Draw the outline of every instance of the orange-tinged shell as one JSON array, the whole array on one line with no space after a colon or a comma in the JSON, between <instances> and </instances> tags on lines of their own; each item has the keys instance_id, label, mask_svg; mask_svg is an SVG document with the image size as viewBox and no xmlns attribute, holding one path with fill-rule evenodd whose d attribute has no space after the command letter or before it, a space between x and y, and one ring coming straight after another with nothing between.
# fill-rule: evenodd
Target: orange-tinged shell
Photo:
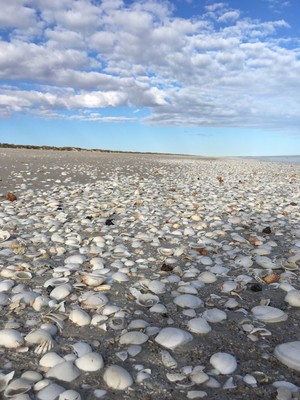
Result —
<instances>
[{"instance_id":1,"label":"orange-tinged shell","mask_svg":"<svg viewBox=\"0 0 300 400\"><path fill-rule=\"evenodd\" d=\"M279 281L280 277L278 275L274 274L271 274L266 276L262 279L267 283L274 283Z\"/></svg>"}]
</instances>

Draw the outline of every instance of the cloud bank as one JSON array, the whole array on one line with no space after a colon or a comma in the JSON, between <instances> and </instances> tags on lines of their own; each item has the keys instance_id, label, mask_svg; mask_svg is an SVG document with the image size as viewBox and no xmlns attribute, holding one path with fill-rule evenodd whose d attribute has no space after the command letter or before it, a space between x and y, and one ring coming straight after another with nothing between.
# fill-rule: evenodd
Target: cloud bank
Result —
<instances>
[{"instance_id":1,"label":"cloud bank","mask_svg":"<svg viewBox=\"0 0 300 400\"><path fill-rule=\"evenodd\" d=\"M200 14L182 18L177 15L174 3L151 0L126 3L121 0L105 0L101 2L90 0L11 0L1 6L0 25L0 117L10 118L19 113L33 115L40 118L97 121L127 121L136 120L149 125L216 127L233 127L279 129L296 129L300 124L300 50L299 41L288 37L290 27L284 20L262 21L246 17L241 10L233 9L222 2L207 5ZM124 116L120 110L125 108L132 111ZM139 108L148 111L139 118Z\"/></svg>"}]
</instances>

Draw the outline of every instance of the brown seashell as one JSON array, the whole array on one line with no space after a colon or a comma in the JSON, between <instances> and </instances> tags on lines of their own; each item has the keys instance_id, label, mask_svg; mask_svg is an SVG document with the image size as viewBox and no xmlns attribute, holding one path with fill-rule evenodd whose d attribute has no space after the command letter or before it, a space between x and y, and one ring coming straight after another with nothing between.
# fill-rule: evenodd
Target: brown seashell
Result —
<instances>
[{"instance_id":1,"label":"brown seashell","mask_svg":"<svg viewBox=\"0 0 300 400\"><path fill-rule=\"evenodd\" d=\"M219 182L220 184L224 183L224 181L222 177L221 176L217 176L216 178Z\"/></svg>"},{"instance_id":2,"label":"brown seashell","mask_svg":"<svg viewBox=\"0 0 300 400\"><path fill-rule=\"evenodd\" d=\"M195 203L194 202L193 206L196 210L197 209L199 208L199 204Z\"/></svg>"},{"instance_id":3,"label":"brown seashell","mask_svg":"<svg viewBox=\"0 0 300 400\"><path fill-rule=\"evenodd\" d=\"M6 196L6 200L12 201L12 202L17 200L17 198L15 194L11 192L8 192Z\"/></svg>"},{"instance_id":4,"label":"brown seashell","mask_svg":"<svg viewBox=\"0 0 300 400\"><path fill-rule=\"evenodd\" d=\"M265 275L267 276L263 277L263 280L267 283L274 283L279 281L280 277L278 275L274 274L269 274L271 275Z\"/></svg>"},{"instance_id":5,"label":"brown seashell","mask_svg":"<svg viewBox=\"0 0 300 400\"><path fill-rule=\"evenodd\" d=\"M196 249L195 249L198 253L205 256L209 254L209 251L205 250L207 249L202 248L198 248Z\"/></svg>"}]
</instances>

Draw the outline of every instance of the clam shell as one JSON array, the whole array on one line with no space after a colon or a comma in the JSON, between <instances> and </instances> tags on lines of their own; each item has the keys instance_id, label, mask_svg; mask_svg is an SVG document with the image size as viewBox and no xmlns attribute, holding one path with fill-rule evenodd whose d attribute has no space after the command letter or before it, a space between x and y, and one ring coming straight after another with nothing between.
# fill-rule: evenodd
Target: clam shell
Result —
<instances>
[{"instance_id":1,"label":"clam shell","mask_svg":"<svg viewBox=\"0 0 300 400\"><path fill-rule=\"evenodd\" d=\"M209 333L211 330L211 328L207 321L204 318L200 317L190 319L187 325L190 332L197 333L204 334Z\"/></svg>"},{"instance_id":2,"label":"clam shell","mask_svg":"<svg viewBox=\"0 0 300 400\"><path fill-rule=\"evenodd\" d=\"M295 342L290 342L281 344L275 347L274 354L277 359L290 368L296 370L296 371L300 371L300 341L293 341Z\"/></svg>"},{"instance_id":3,"label":"clam shell","mask_svg":"<svg viewBox=\"0 0 300 400\"><path fill-rule=\"evenodd\" d=\"M122 335L119 340L120 344L126 344L131 345L131 344L135 345L139 345L144 343L149 339L147 335L141 332L137 331L131 331Z\"/></svg>"},{"instance_id":4,"label":"clam shell","mask_svg":"<svg viewBox=\"0 0 300 400\"><path fill-rule=\"evenodd\" d=\"M103 378L106 384L111 388L117 390L124 390L126 389L133 384L133 380L131 376L128 371L124 369L124 368L117 365L111 365L111 366L107 368L103 376Z\"/></svg>"},{"instance_id":5,"label":"clam shell","mask_svg":"<svg viewBox=\"0 0 300 400\"><path fill-rule=\"evenodd\" d=\"M4 396L8 398L17 396L18 395L28 392L31 388L31 385L28 380L21 378L19 378L15 380L10 382L6 388L4 392Z\"/></svg>"},{"instance_id":6,"label":"clam shell","mask_svg":"<svg viewBox=\"0 0 300 400\"><path fill-rule=\"evenodd\" d=\"M10 234L8 231L0 230L0 243L5 241L9 239L11 235Z\"/></svg>"},{"instance_id":7,"label":"clam shell","mask_svg":"<svg viewBox=\"0 0 300 400\"><path fill-rule=\"evenodd\" d=\"M163 328L156 337L155 341L162 346L169 349L175 349L176 347L184 345L191 341L193 338L191 334L181 329L173 327L166 327L168 328Z\"/></svg>"},{"instance_id":8,"label":"clam shell","mask_svg":"<svg viewBox=\"0 0 300 400\"><path fill-rule=\"evenodd\" d=\"M292 306L296 307L300 307L300 290L294 289L293 289L289 291L285 297L285 299L284 300Z\"/></svg>"},{"instance_id":9,"label":"clam shell","mask_svg":"<svg viewBox=\"0 0 300 400\"><path fill-rule=\"evenodd\" d=\"M77 391L73 390L70 389L65 391L59 395L58 400L81 400L81 396Z\"/></svg>"},{"instance_id":10,"label":"clam shell","mask_svg":"<svg viewBox=\"0 0 300 400\"><path fill-rule=\"evenodd\" d=\"M182 308L189 308L194 309L200 307L203 303L203 301L201 299L194 295L190 294L183 294L174 298L173 302L178 306Z\"/></svg>"},{"instance_id":11,"label":"clam shell","mask_svg":"<svg viewBox=\"0 0 300 400\"><path fill-rule=\"evenodd\" d=\"M227 319L227 316L225 312L216 308L211 309L207 310L202 314L207 321L213 323L217 323Z\"/></svg>"},{"instance_id":12,"label":"clam shell","mask_svg":"<svg viewBox=\"0 0 300 400\"><path fill-rule=\"evenodd\" d=\"M254 317L255 318L260 321L268 323L274 323L283 321L287 320L287 314L281 310L277 308L269 306L257 306L253 308L252 307L251 311Z\"/></svg>"},{"instance_id":13,"label":"clam shell","mask_svg":"<svg viewBox=\"0 0 300 400\"><path fill-rule=\"evenodd\" d=\"M46 354L40 359L39 364L41 366L47 368L51 368L60 363L64 362L64 359L54 352L49 352Z\"/></svg>"},{"instance_id":14,"label":"clam shell","mask_svg":"<svg viewBox=\"0 0 300 400\"><path fill-rule=\"evenodd\" d=\"M71 382L78 378L80 376L80 372L78 368L74 366L72 362L68 361L64 361L64 362L57 364L48 371L45 376L48 378L53 378L62 381L67 382Z\"/></svg>"},{"instance_id":15,"label":"clam shell","mask_svg":"<svg viewBox=\"0 0 300 400\"><path fill-rule=\"evenodd\" d=\"M64 392L65 390L65 388L57 384L53 383L51 384L49 384L45 387L40 390L37 394L37 399L40 400L56 400L60 394Z\"/></svg>"},{"instance_id":16,"label":"clam shell","mask_svg":"<svg viewBox=\"0 0 300 400\"><path fill-rule=\"evenodd\" d=\"M103 359L101 355L95 352L90 352L86 354L85 354L77 359L74 364L81 370L91 372L97 371L103 368L104 364Z\"/></svg>"},{"instance_id":17,"label":"clam shell","mask_svg":"<svg viewBox=\"0 0 300 400\"><path fill-rule=\"evenodd\" d=\"M6 348L16 348L22 345L24 342L23 335L22 337L21 333L14 329L2 329L4 330L0 330L0 346L2 346Z\"/></svg>"},{"instance_id":18,"label":"clam shell","mask_svg":"<svg viewBox=\"0 0 300 400\"><path fill-rule=\"evenodd\" d=\"M227 353L220 352L213 354L210 359L210 362L214 368L218 370L221 374L225 375L230 374L236 370L237 366L237 362L234 356L231 355Z\"/></svg>"},{"instance_id":19,"label":"clam shell","mask_svg":"<svg viewBox=\"0 0 300 400\"><path fill-rule=\"evenodd\" d=\"M72 310L69 315L69 319L74 323L80 326L82 326L89 325L91 321L91 318L89 314L85 311L81 309L74 309L76 310Z\"/></svg>"},{"instance_id":20,"label":"clam shell","mask_svg":"<svg viewBox=\"0 0 300 400\"><path fill-rule=\"evenodd\" d=\"M0 394L5 389L11 380L12 380L15 373L15 371L12 371L6 375L0 374Z\"/></svg>"},{"instance_id":21,"label":"clam shell","mask_svg":"<svg viewBox=\"0 0 300 400\"><path fill-rule=\"evenodd\" d=\"M18 271L14 273L14 277L17 279L22 280L28 280L32 278L32 274L28 271Z\"/></svg>"}]
</instances>

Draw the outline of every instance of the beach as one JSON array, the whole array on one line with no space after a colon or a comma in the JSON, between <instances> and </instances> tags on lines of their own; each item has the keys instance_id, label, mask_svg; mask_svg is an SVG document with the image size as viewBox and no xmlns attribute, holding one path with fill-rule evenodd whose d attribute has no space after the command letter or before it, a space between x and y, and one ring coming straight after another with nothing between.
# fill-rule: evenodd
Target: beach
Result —
<instances>
[{"instance_id":1,"label":"beach","mask_svg":"<svg viewBox=\"0 0 300 400\"><path fill-rule=\"evenodd\" d=\"M0 369L4 395L25 372L20 391L28 399L129 399L133 400L230 399L300 399L300 163L283 164L252 159L230 158L207 158L172 155L17 149L0 148Z\"/></svg>"}]
</instances>

